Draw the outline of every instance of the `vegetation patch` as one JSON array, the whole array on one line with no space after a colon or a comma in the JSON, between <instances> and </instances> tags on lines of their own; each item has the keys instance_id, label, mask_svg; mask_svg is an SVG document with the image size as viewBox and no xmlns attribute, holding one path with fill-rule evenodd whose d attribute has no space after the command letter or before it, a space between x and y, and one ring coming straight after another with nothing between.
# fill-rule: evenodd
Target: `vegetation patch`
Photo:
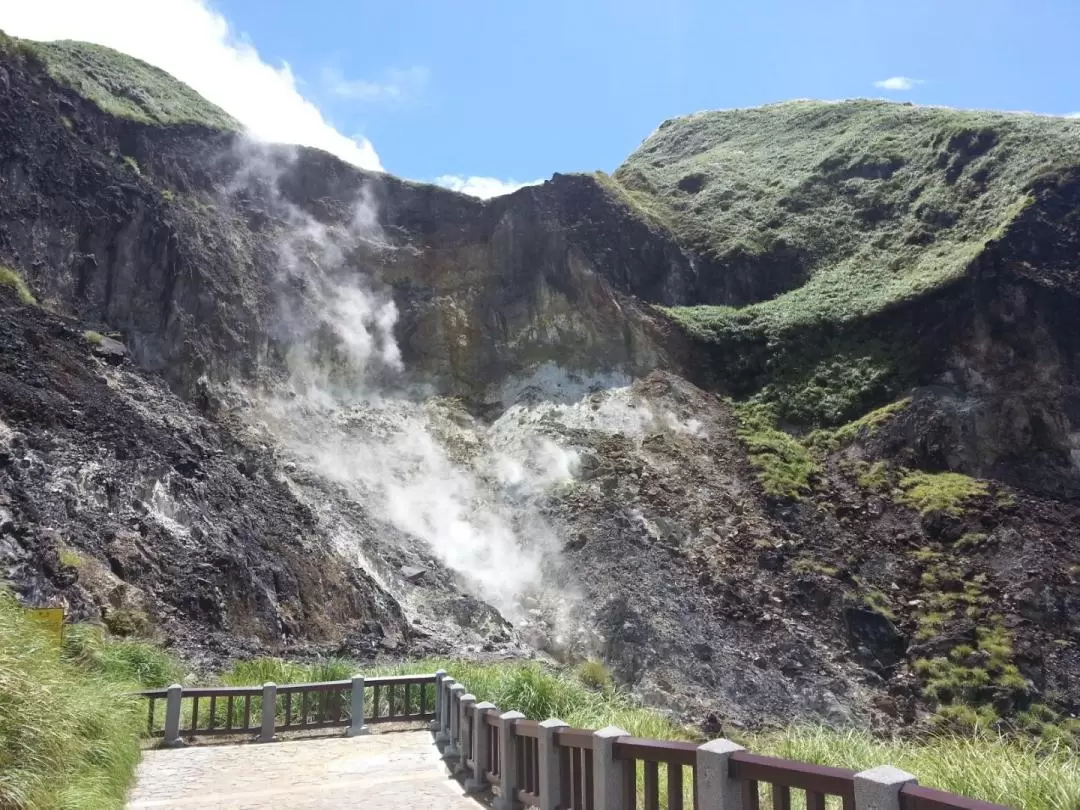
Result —
<instances>
[{"instance_id":1,"label":"vegetation patch","mask_svg":"<svg viewBox=\"0 0 1080 810\"><path fill-rule=\"evenodd\" d=\"M957 473L931 473L919 471L911 471L902 476L899 483L898 501L923 513L942 511L954 515L962 515L965 504L970 499L987 495L989 491L987 482Z\"/></svg>"},{"instance_id":2,"label":"vegetation patch","mask_svg":"<svg viewBox=\"0 0 1080 810\"><path fill-rule=\"evenodd\" d=\"M104 336L100 333L92 330L88 330L83 333L83 337L85 341L93 345L100 345L104 340Z\"/></svg>"},{"instance_id":3,"label":"vegetation patch","mask_svg":"<svg viewBox=\"0 0 1080 810\"><path fill-rule=\"evenodd\" d=\"M8 267L0 266L0 285L6 286L14 290L22 304L30 306L37 306L38 302L24 279L15 271Z\"/></svg>"},{"instance_id":4,"label":"vegetation patch","mask_svg":"<svg viewBox=\"0 0 1080 810\"><path fill-rule=\"evenodd\" d=\"M738 422L737 434L746 447L750 460L757 470L759 478L767 494L798 500L809 487L811 476L818 471L819 465L811 451L796 438L776 427L774 411L768 406L751 403L734 406L734 412Z\"/></svg>"},{"instance_id":5,"label":"vegetation patch","mask_svg":"<svg viewBox=\"0 0 1080 810\"><path fill-rule=\"evenodd\" d=\"M835 577L838 575L839 571L836 567L815 559L807 555L802 555L794 560L791 565L792 570L799 573L816 573L824 576Z\"/></svg>"},{"instance_id":6,"label":"vegetation patch","mask_svg":"<svg viewBox=\"0 0 1080 810\"><path fill-rule=\"evenodd\" d=\"M240 130L240 123L168 73L123 53L95 44L65 40L52 42L21 41L22 48L42 64L52 79L69 88L111 115L144 123L164 126L190 124L221 130Z\"/></svg>"},{"instance_id":7,"label":"vegetation patch","mask_svg":"<svg viewBox=\"0 0 1080 810\"><path fill-rule=\"evenodd\" d=\"M27 620L14 597L0 589L0 808L82 808L92 810L122 807L139 758L140 738L145 722L145 708L128 695L134 689L164 686L178 671L177 664L148 643L112 641L97 628L68 626L62 649L47 634Z\"/></svg>"},{"instance_id":8,"label":"vegetation patch","mask_svg":"<svg viewBox=\"0 0 1080 810\"><path fill-rule=\"evenodd\" d=\"M907 408L910 404L910 398L906 398L873 410L859 418L832 430L821 429L811 432L807 440L810 445L828 452L834 451L860 437L868 438L893 417Z\"/></svg>"},{"instance_id":9,"label":"vegetation patch","mask_svg":"<svg viewBox=\"0 0 1080 810\"><path fill-rule=\"evenodd\" d=\"M794 101L757 108L697 113L663 123L615 173L615 180L669 226L678 239L722 267L771 267L778 255L797 254L805 272L792 288L739 308L693 308L685 317L706 332L727 334L744 329L775 336L792 327L859 320L961 279L988 241L998 237L1030 202L1029 188L1051 168L1080 161L1080 123L1038 116L911 106L880 101L854 100L839 103Z\"/></svg>"}]
</instances>

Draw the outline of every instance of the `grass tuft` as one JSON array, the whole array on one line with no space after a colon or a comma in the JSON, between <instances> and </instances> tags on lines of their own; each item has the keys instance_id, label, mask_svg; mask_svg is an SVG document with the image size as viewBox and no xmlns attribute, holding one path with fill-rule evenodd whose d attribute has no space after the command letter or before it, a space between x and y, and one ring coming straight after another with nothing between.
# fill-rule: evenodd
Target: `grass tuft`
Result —
<instances>
[{"instance_id":1,"label":"grass tuft","mask_svg":"<svg viewBox=\"0 0 1080 810\"><path fill-rule=\"evenodd\" d=\"M906 473L900 480L898 500L902 503L925 513L936 511L942 511L954 515L962 514L965 503L969 499L987 495L989 491L987 483L959 473L930 473L919 471Z\"/></svg>"},{"instance_id":2,"label":"grass tuft","mask_svg":"<svg viewBox=\"0 0 1080 810\"><path fill-rule=\"evenodd\" d=\"M65 808L95 810L122 807L138 761L144 708L126 693L141 686L158 686L165 680L160 653L126 643L116 645L91 628L67 627L65 647L59 648L42 630L27 621L15 598L0 590L0 808Z\"/></svg>"},{"instance_id":3,"label":"grass tuft","mask_svg":"<svg viewBox=\"0 0 1080 810\"><path fill-rule=\"evenodd\" d=\"M15 291L22 304L29 306L37 306L38 302L24 279L15 271L9 267L0 266L0 285L7 286Z\"/></svg>"}]
</instances>

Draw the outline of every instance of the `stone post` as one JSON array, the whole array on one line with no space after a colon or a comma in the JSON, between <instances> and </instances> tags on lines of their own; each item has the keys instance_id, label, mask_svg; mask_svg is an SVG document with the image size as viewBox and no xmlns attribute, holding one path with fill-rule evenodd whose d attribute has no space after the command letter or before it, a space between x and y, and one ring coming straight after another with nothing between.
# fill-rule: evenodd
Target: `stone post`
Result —
<instances>
[{"instance_id":1,"label":"stone post","mask_svg":"<svg viewBox=\"0 0 1080 810\"><path fill-rule=\"evenodd\" d=\"M472 756L472 739L471 726L469 721L473 716L473 708L476 703L476 697L470 693L461 696L459 700L459 732L458 736L459 754L458 766L454 769L456 774L468 769L468 761Z\"/></svg>"},{"instance_id":2,"label":"stone post","mask_svg":"<svg viewBox=\"0 0 1080 810\"><path fill-rule=\"evenodd\" d=\"M465 691L464 685L454 682L449 688L449 696L447 704L449 719L448 743L443 752L443 759L449 761L456 761L460 755L460 700Z\"/></svg>"},{"instance_id":3,"label":"stone post","mask_svg":"<svg viewBox=\"0 0 1080 810\"><path fill-rule=\"evenodd\" d=\"M276 715L276 696L277 692L276 683L268 682L263 685L261 708L261 729L259 742L272 742L275 737Z\"/></svg>"},{"instance_id":4,"label":"stone post","mask_svg":"<svg viewBox=\"0 0 1080 810\"><path fill-rule=\"evenodd\" d=\"M625 806L625 798L623 794L625 783L623 771L627 763L614 759L613 743L620 737L629 736L627 732L613 725L594 732L593 764L594 770L594 810L622 810Z\"/></svg>"},{"instance_id":5,"label":"stone post","mask_svg":"<svg viewBox=\"0 0 1080 810\"><path fill-rule=\"evenodd\" d=\"M485 716L489 711L497 708L493 703L487 702L476 703L472 708L473 714L471 751L475 764L472 777L468 779L465 786L467 792L472 794L484 792L488 787L485 775L485 771L490 758L490 750L489 746L490 738L485 720Z\"/></svg>"},{"instance_id":6,"label":"stone post","mask_svg":"<svg viewBox=\"0 0 1080 810\"><path fill-rule=\"evenodd\" d=\"M446 674L444 670L440 669L435 672L434 695L434 701L433 712L436 718L430 722L430 730L434 732L438 732L439 726L439 711L441 700L441 683Z\"/></svg>"},{"instance_id":7,"label":"stone post","mask_svg":"<svg viewBox=\"0 0 1080 810\"><path fill-rule=\"evenodd\" d=\"M906 784L917 784L916 778L911 774L889 765L885 765L858 773L854 776L855 810L900 810L900 791Z\"/></svg>"},{"instance_id":8,"label":"stone post","mask_svg":"<svg viewBox=\"0 0 1080 810\"><path fill-rule=\"evenodd\" d=\"M539 722L538 754L539 758L539 810L556 810L565 803L561 793L560 753L555 740L556 731L567 726L563 721L553 718Z\"/></svg>"},{"instance_id":9,"label":"stone post","mask_svg":"<svg viewBox=\"0 0 1080 810\"><path fill-rule=\"evenodd\" d=\"M365 724L365 681L363 676L354 674L351 685L351 723L347 733L349 737L364 735L369 731Z\"/></svg>"},{"instance_id":10,"label":"stone post","mask_svg":"<svg viewBox=\"0 0 1080 810\"><path fill-rule=\"evenodd\" d=\"M185 745L180 737L182 698L182 685L174 684L168 687L165 717L163 747L179 747Z\"/></svg>"},{"instance_id":11,"label":"stone post","mask_svg":"<svg viewBox=\"0 0 1080 810\"><path fill-rule=\"evenodd\" d=\"M439 686L439 699L437 715L438 726L435 741L440 750L449 743L450 717L450 688L455 682L452 677L444 676Z\"/></svg>"},{"instance_id":12,"label":"stone post","mask_svg":"<svg viewBox=\"0 0 1080 810\"><path fill-rule=\"evenodd\" d=\"M716 739L697 748L697 786L696 807L700 810L741 810L742 806L739 782L729 777L730 760L733 753L746 749L726 739Z\"/></svg>"},{"instance_id":13,"label":"stone post","mask_svg":"<svg viewBox=\"0 0 1080 810\"><path fill-rule=\"evenodd\" d=\"M516 720L525 718L523 713L516 711L510 711L499 714L499 759L501 787L501 794L494 804L494 810L514 810L516 803L515 799L518 788L518 775L516 771L515 740L513 725Z\"/></svg>"}]
</instances>

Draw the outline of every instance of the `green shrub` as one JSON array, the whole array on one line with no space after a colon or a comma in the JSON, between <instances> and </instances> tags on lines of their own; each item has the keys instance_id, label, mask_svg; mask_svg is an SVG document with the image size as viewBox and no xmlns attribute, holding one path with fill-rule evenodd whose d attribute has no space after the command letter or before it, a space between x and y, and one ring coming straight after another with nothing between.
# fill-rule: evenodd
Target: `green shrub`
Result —
<instances>
[{"instance_id":1,"label":"green shrub","mask_svg":"<svg viewBox=\"0 0 1080 810\"><path fill-rule=\"evenodd\" d=\"M139 739L144 720L143 707L126 693L138 684L112 679L107 673L88 670L77 661L68 659L47 635L27 621L14 598L0 590L0 808L70 808L92 810L122 807L139 758Z\"/></svg>"},{"instance_id":2,"label":"green shrub","mask_svg":"<svg viewBox=\"0 0 1080 810\"><path fill-rule=\"evenodd\" d=\"M577 675L580 681L586 686L594 689L607 690L613 688L614 684L613 676L606 666L600 660L590 659L578 665L577 670Z\"/></svg>"},{"instance_id":3,"label":"green shrub","mask_svg":"<svg viewBox=\"0 0 1080 810\"><path fill-rule=\"evenodd\" d=\"M962 514L964 505L969 499L986 495L989 491L987 483L962 474L950 472L942 473L929 473L915 470L904 475L899 482L900 492L898 496L899 502L925 513L935 511L942 511L955 515Z\"/></svg>"},{"instance_id":4,"label":"green shrub","mask_svg":"<svg viewBox=\"0 0 1080 810\"><path fill-rule=\"evenodd\" d=\"M92 330L88 330L83 332L83 337L85 341L93 345L99 345L103 342L104 336L100 333Z\"/></svg>"},{"instance_id":5,"label":"green shrub","mask_svg":"<svg viewBox=\"0 0 1080 810\"><path fill-rule=\"evenodd\" d=\"M150 620L145 612L129 608L106 608L103 612L103 621L105 625L112 634L122 637L144 635L150 631Z\"/></svg>"},{"instance_id":6,"label":"green shrub","mask_svg":"<svg viewBox=\"0 0 1080 810\"><path fill-rule=\"evenodd\" d=\"M764 489L770 495L798 500L804 491L808 489L811 476L818 471L819 465L809 449L794 437L776 427L774 413L769 406L757 404L743 404L735 406L734 413L738 422L737 434L744 444Z\"/></svg>"},{"instance_id":7,"label":"green shrub","mask_svg":"<svg viewBox=\"0 0 1080 810\"><path fill-rule=\"evenodd\" d=\"M7 286L14 290L22 303L29 306L37 306L37 300L23 278L15 271L7 267L0 266L0 285Z\"/></svg>"}]
</instances>

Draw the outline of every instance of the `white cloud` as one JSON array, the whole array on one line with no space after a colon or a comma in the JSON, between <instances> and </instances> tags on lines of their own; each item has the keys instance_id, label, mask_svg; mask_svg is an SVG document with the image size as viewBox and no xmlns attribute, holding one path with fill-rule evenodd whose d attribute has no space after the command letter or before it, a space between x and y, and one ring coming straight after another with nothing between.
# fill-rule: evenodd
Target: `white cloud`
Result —
<instances>
[{"instance_id":1,"label":"white cloud","mask_svg":"<svg viewBox=\"0 0 1080 810\"><path fill-rule=\"evenodd\" d=\"M913 89L916 85L925 84L924 80L910 78L903 76L895 76L886 79L873 82L876 87L891 91L905 91Z\"/></svg>"},{"instance_id":2,"label":"white cloud","mask_svg":"<svg viewBox=\"0 0 1080 810\"><path fill-rule=\"evenodd\" d=\"M475 176L465 177L454 175L442 175L435 179L434 183L449 189L480 198L486 199L511 193L523 187L541 184L543 180L535 180L528 182L517 182L513 180L502 181L496 178Z\"/></svg>"},{"instance_id":3,"label":"white cloud","mask_svg":"<svg viewBox=\"0 0 1080 810\"><path fill-rule=\"evenodd\" d=\"M1080 119L1080 112L1074 112L1072 113L1067 114L1063 117L1067 118L1072 119Z\"/></svg>"},{"instance_id":4,"label":"white cloud","mask_svg":"<svg viewBox=\"0 0 1080 810\"><path fill-rule=\"evenodd\" d=\"M328 91L335 96L364 102L398 102L410 99L420 94L426 86L429 76L427 69L419 65L403 70L394 69L387 71L385 78L381 81L356 80L345 78L338 69L330 67L324 69L322 75L323 84Z\"/></svg>"},{"instance_id":5,"label":"white cloud","mask_svg":"<svg viewBox=\"0 0 1080 810\"><path fill-rule=\"evenodd\" d=\"M166 70L238 119L257 139L319 147L355 165L380 171L382 167L372 143L361 137L348 138L327 122L317 107L301 95L288 63L276 68L262 60L252 43L236 36L225 19L202 0L34 0L30 2L5 2L0 11L0 28L11 35L37 40L72 39L88 41L114 48Z\"/></svg>"}]
</instances>

